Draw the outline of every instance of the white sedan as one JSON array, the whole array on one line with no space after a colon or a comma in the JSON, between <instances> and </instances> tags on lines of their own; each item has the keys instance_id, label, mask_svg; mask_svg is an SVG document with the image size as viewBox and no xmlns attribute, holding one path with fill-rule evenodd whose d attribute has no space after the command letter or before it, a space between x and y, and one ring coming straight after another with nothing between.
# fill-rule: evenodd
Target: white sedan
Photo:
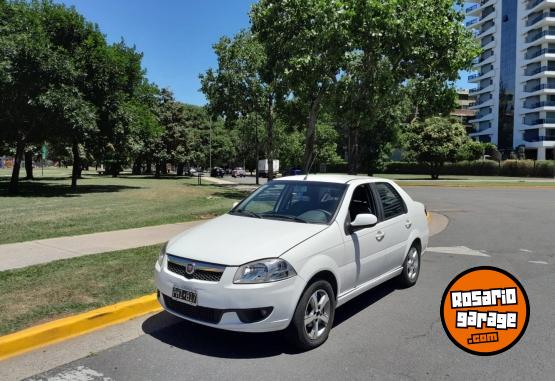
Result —
<instances>
[{"instance_id":1,"label":"white sedan","mask_svg":"<svg viewBox=\"0 0 555 381\"><path fill-rule=\"evenodd\" d=\"M424 205L411 199L407 193L392 181L378 178L331 175L310 175L280 178L260 187L237 205L228 213L176 236L165 245L155 266L156 282L160 304L169 312L182 318L212 327L236 331L255 332L285 330L294 343L304 350L316 347L325 341L333 324L335 309L356 296L394 277L405 287L413 286L419 277L420 257L428 244L428 227Z\"/></svg>"}]
</instances>

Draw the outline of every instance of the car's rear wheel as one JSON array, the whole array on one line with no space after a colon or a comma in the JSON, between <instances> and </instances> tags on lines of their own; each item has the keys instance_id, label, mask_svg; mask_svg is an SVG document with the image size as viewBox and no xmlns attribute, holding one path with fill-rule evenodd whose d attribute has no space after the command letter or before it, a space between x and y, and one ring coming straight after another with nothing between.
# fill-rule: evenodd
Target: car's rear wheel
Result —
<instances>
[{"instance_id":1,"label":"car's rear wheel","mask_svg":"<svg viewBox=\"0 0 555 381\"><path fill-rule=\"evenodd\" d=\"M413 286L417 282L420 270L420 262L421 264L420 256L420 252L419 248L414 244L409 250L404 263L402 272L399 276L399 282L401 287L407 288Z\"/></svg>"},{"instance_id":2,"label":"car's rear wheel","mask_svg":"<svg viewBox=\"0 0 555 381\"><path fill-rule=\"evenodd\" d=\"M324 280L318 280L307 287L303 293L298 303L291 323L288 329L288 334L290 341L300 349L307 350L317 347L326 341L333 324L336 302L334 293L330 283Z\"/></svg>"}]
</instances>

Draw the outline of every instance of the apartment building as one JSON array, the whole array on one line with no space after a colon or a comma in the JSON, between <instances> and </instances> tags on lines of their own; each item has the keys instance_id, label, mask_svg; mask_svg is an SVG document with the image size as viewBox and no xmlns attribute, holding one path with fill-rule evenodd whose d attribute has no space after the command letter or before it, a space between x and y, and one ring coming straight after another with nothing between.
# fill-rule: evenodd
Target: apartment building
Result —
<instances>
[{"instance_id":1,"label":"apartment building","mask_svg":"<svg viewBox=\"0 0 555 381\"><path fill-rule=\"evenodd\" d=\"M473 74L468 77L469 82L476 85L469 92L476 99L469 108L476 111L476 116L471 121L472 125L470 136L477 140L495 143L505 155L520 146L525 147L527 157L540 160L553 159L555 143L555 0L475 0L466 2L466 27L471 28L483 49L482 54L473 61Z\"/></svg>"},{"instance_id":2,"label":"apartment building","mask_svg":"<svg viewBox=\"0 0 555 381\"><path fill-rule=\"evenodd\" d=\"M457 92L456 108L451 112L450 116L457 118L460 123L464 125L468 133L472 132L473 125L469 122L474 119L477 111L470 109L470 105L474 102L474 98L468 93L470 93L468 89L458 89Z\"/></svg>"}]
</instances>

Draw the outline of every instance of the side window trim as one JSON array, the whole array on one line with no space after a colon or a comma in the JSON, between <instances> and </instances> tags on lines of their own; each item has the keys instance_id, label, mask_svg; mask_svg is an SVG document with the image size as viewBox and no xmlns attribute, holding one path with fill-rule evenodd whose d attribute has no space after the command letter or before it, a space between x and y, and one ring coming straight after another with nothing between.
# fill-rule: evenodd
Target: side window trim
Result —
<instances>
[{"instance_id":1,"label":"side window trim","mask_svg":"<svg viewBox=\"0 0 555 381\"><path fill-rule=\"evenodd\" d=\"M378 219L378 223L380 223L384 221L385 220L384 215L381 199L375 185L377 183L369 183L369 189L372 194L375 201L377 215Z\"/></svg>"},{"instance_id":2,"label":"side window trim","mask_svg":"<svg viewBox=\"0 0 555 381\"><path fill-rule=\"evenodd\" d=\"M380 200L378 204L379 204L379 208L380 212L379 222L385 221L391 219L404 215L408 213L408 209L405 202L403 198L389 183L383 182L376 182L371 184L372 191L377 200ZM376 187L378 184L382 184L388 188L401 200L403 208L403 212L390 217L386 219L382 203L381 198L378 191Z\"/></svg>"}]
</instances>

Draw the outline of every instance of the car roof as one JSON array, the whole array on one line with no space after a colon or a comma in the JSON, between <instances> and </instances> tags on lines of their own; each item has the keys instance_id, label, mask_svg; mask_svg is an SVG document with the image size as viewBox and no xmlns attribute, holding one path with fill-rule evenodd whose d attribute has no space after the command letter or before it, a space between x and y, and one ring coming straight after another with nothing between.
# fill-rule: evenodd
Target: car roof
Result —
<instances>
[{"instance_id":1,"label":"car roof","mask_svg":"<svg viewBox=\"0 0 555 381\"><path fill-rule=\"evenodd\" d=\"M274 179L274 181L309 181L320 182L339 183L344 184L349 183L353 183L360 184L358 183L379 182L391 182L390 180L382 178L365 176L348 175L338 174L309 174L308 176L304 175L287 176Z\"/></svg>"}]
</instances>

